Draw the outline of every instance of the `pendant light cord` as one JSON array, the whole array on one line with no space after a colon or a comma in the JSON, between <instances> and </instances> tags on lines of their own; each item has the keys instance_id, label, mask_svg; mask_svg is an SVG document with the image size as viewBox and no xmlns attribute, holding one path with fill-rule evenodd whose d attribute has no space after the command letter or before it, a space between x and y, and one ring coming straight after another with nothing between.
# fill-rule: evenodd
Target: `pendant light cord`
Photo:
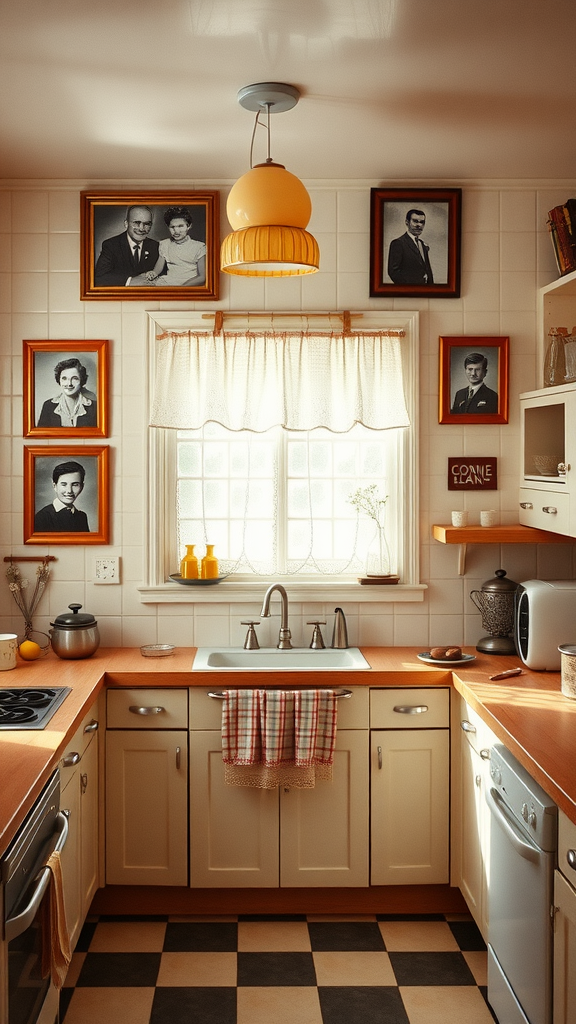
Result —
<instances>
[{"instance_id":1,"label":"pendant light cord","mask_svg":"<svg viewBox=\"0 0 576 1024\"><path fill-rule=\"evenodd\" d=\"M270 153L271 146L270 141L270 121L271 103L266 103L262 105L265 106L267 111L267 125L258 120L262 111L258 110L256 113L251 139L250 148L250 169L253 169L253 154L256 131L258 125L266 128L267 132L267 157L265 162L269 163L273 162Z\"/></svg>"}]
</instances>

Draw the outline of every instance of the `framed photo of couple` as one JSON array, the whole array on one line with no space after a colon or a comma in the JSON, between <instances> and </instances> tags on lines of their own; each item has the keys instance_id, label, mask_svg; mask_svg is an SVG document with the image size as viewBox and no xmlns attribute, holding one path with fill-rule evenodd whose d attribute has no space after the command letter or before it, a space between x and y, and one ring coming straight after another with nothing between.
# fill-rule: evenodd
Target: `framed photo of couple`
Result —
<instances>
[{"instance_id":1,"label":"framed photo of couple","mask_svg":"<svg viewBox=\"0 0 576 1024\"><path fill-rule=\"evenodd\" d=\"M370 220L370 297L460 297L461 226L461 190L456 188L444 189L401 188L372 188Z\"/></svg>"},{"instance_id":2,"label":"framed photo of couple","mask_svg":"<svg viewBox=\"0 0 576 1024\"><path fill-rule=\"evenodd\" d=\"M197 301L218 299L219 281L219 193L215 191L156 192L81 192L81 299L160 301L167 300Z\"/></svg>"},{"instance_id":3,"label":"framed photo of couple","mask_svg":"<svg viewBox=\"0 0 576 1024\"><path fill-rule=\"evenodd\" d=\"M109 543L109 446L88 445L82 446L24 446L24 544L57 544L80 545Z\"/></svg>"},{"instance_id":4,"label":"framed photo of couple","mask_svg":"<svg viewBox=\"0 0 576 1024\"><path fill-rule=\"evenodd\" d=\"M108 344L107 340L71 341L24 340L23 345L23 372L24 419L23 432L25 437L62 438L108 437Z\"/></svg>"}]
</instances>

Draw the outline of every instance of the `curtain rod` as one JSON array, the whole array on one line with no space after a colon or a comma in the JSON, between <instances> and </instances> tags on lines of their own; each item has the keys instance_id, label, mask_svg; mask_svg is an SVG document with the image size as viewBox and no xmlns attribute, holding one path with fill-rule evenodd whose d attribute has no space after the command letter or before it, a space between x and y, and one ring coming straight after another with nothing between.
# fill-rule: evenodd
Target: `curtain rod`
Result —
<instances>
[{"instance_id":1,"label":"curtain rod","mask_svg":"<svg viewBox=\"0 0 576 1024\"><path fill-rule=\"evenodd\" d=\"M363 317L364 313L352 313L347 310L336 312L313 313L293 312L269 312L261 311L255 312L243 311L227 312L220 309L211 313L202 314L202 319L214 318L214 333L221 333L225 319L242 318L264 318L272 320L282 318L299 318L308 320L315 318L327 319L334 318L342 321L344 335L349 334L351 330L351 320Z\"/></svg>"}]
</instances>

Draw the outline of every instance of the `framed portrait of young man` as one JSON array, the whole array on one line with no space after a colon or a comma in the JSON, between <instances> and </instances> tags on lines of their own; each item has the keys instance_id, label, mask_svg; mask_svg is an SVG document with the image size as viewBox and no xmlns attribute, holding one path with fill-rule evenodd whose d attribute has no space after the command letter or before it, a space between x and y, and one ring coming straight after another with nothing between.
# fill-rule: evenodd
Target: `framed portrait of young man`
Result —
<instances>
[{"instance_id":1,"label":"framed portrait of young man","mask_svg":"<svg viewBox=\"0 0 576 1024\"><path fill-rule=\"evenodd\" d=\"M461 189L372 188L370 219L370 297L460 297Z\"/></svg>"},{"instance_id":2,"label":"framed portrait of young man","mask_svg":"<svg viewBox=\"0 0 576 1024\"><path fill-rule=\"evenodd\" d=\"M219 285L219 193L215 191L139 192L125 193L103 192L81 192L81 300L106 299L152 301L176 300L189 301L218 299Z\"/></svg>"},{"instance_id":3,"label":"framed portrait of young man","mask_svg":"<svg viewBox=\"0 0 576 1024\"><path fill-rule=\"evenodd\" d=\"M109 544L109 446L81 446L58 446L24 447L24 544L59 544Z\"/></svg>"},{"instance_id":4,"label":"framed portrait of young man","mask_svg":"<svg viewBox=\"0 0 576 1024\"><path fill-rule=\"evenodd\" d=\"M75 438L108 437L108 342L104 340L78 341L25 341L23 343L23 373L24 417L23 432L25 437Z\"/></svg>"},{"instance_id":5,"label":"framed portrait of young man","mask_svg":"<svg viewBox=\"0 0 576 1024\"><path fill-rule=\"evenodd\" d=\"M509 337L475 336L458 336L454 337L440 336L439 341L439 423L494 424L508 424L509 404Z\"/></svg>"}]
</instances>

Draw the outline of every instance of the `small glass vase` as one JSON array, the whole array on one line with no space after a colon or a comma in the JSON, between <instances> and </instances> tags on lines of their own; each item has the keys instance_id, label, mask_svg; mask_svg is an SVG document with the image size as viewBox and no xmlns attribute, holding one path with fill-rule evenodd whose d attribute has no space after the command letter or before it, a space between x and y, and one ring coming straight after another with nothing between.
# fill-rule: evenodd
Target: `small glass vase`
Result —
<instances>
[{"instance_id":1,"label":"small glass vase","mask_svg":"<svg viewBox=\"0 0 576 1024\"><path fill-rule=\"evenodd\" d=\"M198 560L194 553L195 545L186 545L186 554L182 559L180 565L180 574L182 579L195 579L199 578L199 565Z\"/></svg>"},{"instance_id":2,"label":"small glass vase","mask_svg":"<svg viewBox=\"0 0 576 1024\"><path fill-rule=\"evenodd\" d=\"M214 545L208 544L206 546L206 553L201 562L201 570L200 574L202 579L218 578L219 567L217 558L214 555Z\"/></svg>"},{"instance_id":3,"label":"small glass vase","mask_svg":"<svg viewBox=\"0 0 576 1024\"><path fill-rule=\"evenodd\" d=\"M391 575L391 563L390 554L386 537L384 526L376 523L374 534L367 550L366 565L366 575L374 577L385 577Z\"/></svg>"}]
</instances>

